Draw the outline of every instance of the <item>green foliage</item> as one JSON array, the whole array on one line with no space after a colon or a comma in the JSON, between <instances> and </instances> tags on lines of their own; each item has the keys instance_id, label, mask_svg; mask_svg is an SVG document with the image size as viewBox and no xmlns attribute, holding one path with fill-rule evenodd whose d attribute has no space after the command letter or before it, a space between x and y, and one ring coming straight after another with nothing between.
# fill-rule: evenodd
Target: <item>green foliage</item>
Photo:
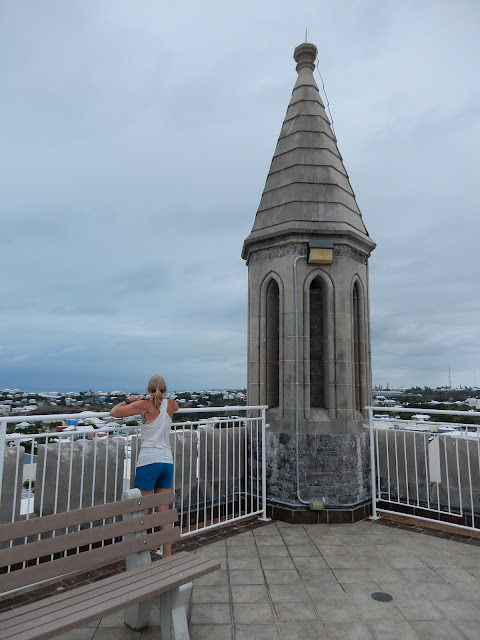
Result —
<instances>
[{"instance_id":1,"label":"green foliage","mask_svg":"<svg viewBox=\"0 0 480 640\"><path fill-rule=\"evenodd\" d=\"M35 423L27 427L19 429L16 429L16 432L21 434L30 435L40 433L41 429L38 423Z\"/></svg>"},{"instance_id":2,"label":"green foliage","mask_svg":"<svg viewBox=\"0 0 480 640\"><path fill-rule=\"evenodd\" d=\"M21 446L25 449L25 453L29 453L28 454L32 453L33 443L32 441L27 441L29 442L21 442L20 445Z\"/></svg>"}]
</instances>

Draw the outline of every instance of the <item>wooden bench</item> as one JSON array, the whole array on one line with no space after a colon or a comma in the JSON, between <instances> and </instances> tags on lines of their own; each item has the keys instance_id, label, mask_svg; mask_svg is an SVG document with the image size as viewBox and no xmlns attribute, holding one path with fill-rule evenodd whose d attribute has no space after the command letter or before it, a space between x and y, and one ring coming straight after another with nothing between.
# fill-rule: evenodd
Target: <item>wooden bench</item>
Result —
<instances>
[{"instance_id":1,"label":"wooden bench","mask_svg":"<svg viewBox=\"0 0 480 640\"><path fill-rule=\"evenodd\" d=\"M14 640L47 639L125 608L125 624L136 630L149 626L150 602L159 606L162 640L188 640L187 610L190 598L192 580L220 568L220 563L189 553L181 552L160 560L151 561L150 550L180 539L180 528L173 525L179 518L174 508L144 516L144 510L174 503L174 492L162 492L142 497L139 490L134 489L124 492L121 501L0 525L0 592L14 596L19 590L74 573L90 570L94 567L126 558L126 571L4 612L0 614L0 640ZM171 524L170 528L155 531L156 527Z\"/></svg>"}]
</instances>

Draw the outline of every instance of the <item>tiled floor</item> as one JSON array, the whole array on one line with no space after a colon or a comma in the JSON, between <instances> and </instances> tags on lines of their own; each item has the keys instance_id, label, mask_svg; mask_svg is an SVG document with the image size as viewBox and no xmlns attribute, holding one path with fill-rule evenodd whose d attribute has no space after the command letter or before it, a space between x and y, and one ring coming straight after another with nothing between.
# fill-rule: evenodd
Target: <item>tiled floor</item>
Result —
<instances>
[{"instance_id":1,"label":"tiled floor","mask_svg":"<svg viewBox=\"0 0 480 640\"><path fill-rule=\"evenodd\" d=\"M207 545L197 552L221 560L222 569L194 582L190 628L191 640L277 640L282 639L375 640L480 640L480 546L400 528L381 526L377 523L363 521L353 525L292 525L276 522ZM59 637L65 640L125 640L159 638L158 614L155 610L150 628L137 633L124 626L122 614L117 614ZM393 599L388 602L377 601L370 596L376 592L389 593Z\"/></svg>"}]
</instances>

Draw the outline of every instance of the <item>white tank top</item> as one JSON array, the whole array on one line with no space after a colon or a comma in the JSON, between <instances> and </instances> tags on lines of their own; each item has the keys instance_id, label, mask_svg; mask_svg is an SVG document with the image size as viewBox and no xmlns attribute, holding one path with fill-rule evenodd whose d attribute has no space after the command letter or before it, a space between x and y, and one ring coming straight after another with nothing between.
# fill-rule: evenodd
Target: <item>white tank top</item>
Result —
<instances>
[{"instance_id":1,"label":"white tank top","mask_svg":"<svg viewBox=\"0 0 480 640\"><path fill-rule=\"evenodd\" d=\"M140 453L137 462L137 467L155 463L173 463L173 459L170 444L169 437L172 421L167 412L168 401L165 397L160 406L160 412L156 419L151 423L147 424L141 424L141 435L142 441Z\"/></svg>"}]
</instances>

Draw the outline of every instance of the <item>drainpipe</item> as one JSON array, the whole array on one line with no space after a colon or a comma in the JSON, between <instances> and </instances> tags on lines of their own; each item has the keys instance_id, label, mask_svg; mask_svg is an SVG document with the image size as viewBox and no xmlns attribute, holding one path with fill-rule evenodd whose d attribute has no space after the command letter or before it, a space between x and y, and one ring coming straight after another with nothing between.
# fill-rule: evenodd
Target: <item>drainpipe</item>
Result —
<instances>
[{"instance_id":1,"label":"drainpipe","mask_svg":"<svg viewBox=\"0 0 480 640\"><path fill-rule=\"evenodd\" d=\"M295 412L295 440L296 462L296 484L297 498L302 504L309 505L309 501L303 500L300 495L299 461L299 352L298 319L298 300L296 263L301 258L306 259L306 254L295 257L293 270L294 272L294 290L295 312L295 335L296 369L296 389Z\"/></svg>"},{"instance_id":2,"label":"drainpipe","mask_svg":"<svg viewBox=\"0 0 480 640\"><path fill-rule=\"evenodd\" d=\"M369 368L369 406L372 406L373 402L373 384L372 365L371 342L371 332L369 292L369 264L368 257L365 258L366 270L366 281L367 285L366 290L367 317L368 344Z\"/></svg>"},{"instance_id":3,"label":"drainpipe","mask_svg":"<svg viewBox=\"0 0 480 640\"><path fill-rule=\"evenodd\" d=\"M364 498L357 501L350 503L324 502L324 510L334 510L353 509L366 504L371 501L371 496ZM298 507L298 504L289 502L274 498L269 498L268 500L269 504L282 506L292 508Z\"/></svg>"},{"instance_id":4,"label":"drainpipe","mask_svg":"<svg viewBox=\"0 0 480 640\"><path fill-rule=\"evenodd\" d=\"M1 500L2 493L3 475L5 452L6 438L7 424L6 420L1 420L0 423L0 500Z\"/></svg>"}]
</instances>

